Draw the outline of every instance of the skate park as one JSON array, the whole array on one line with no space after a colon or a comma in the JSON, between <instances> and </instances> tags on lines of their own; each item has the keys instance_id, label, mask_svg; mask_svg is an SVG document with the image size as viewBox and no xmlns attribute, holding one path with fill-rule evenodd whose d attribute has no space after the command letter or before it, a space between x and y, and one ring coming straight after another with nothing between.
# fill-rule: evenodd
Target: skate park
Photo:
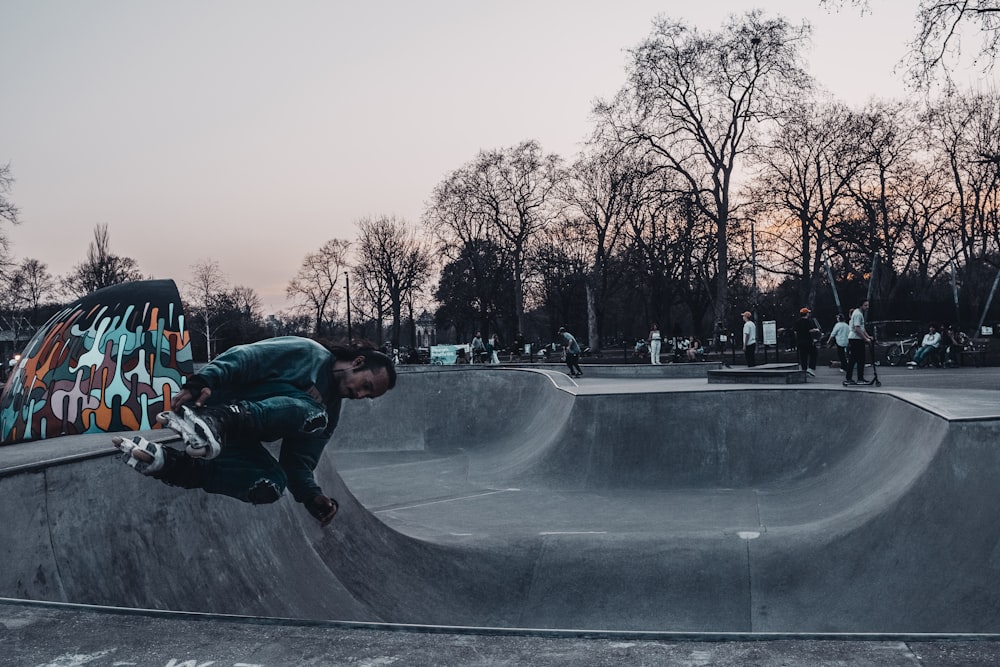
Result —
<instances>
[{"instance_id":1,"label":"skate park","mask_svg":"<svg viewBox=\"0 0 1000 667\"><path fill-rule=\"evenodd\" d=\"M673 377L669 365L657 376L619 378L594 366L578 381L553 368L401 369L398 388L380 400L349 402L318 473L342 506L335 523L324 532L290 498L263 508L151 483L119 463L106 435L87 434L0 449L5 566L0 594L27 634L70 619L85 626L96 613L106 628L143 621L158 627L194 623L182 633L207 657L203 636L245 634L247 618L280 646L290 627L299 635L390 643L400 655L427 655L425 664L447 663L473 643L497 659L518 655L540 640L560 655L617 655L626 639L644 656L709 651L715 664L741 664L747 650L784 659L797 650L813 664L849 655L856 665L874 651L878 664L911 664L913 652L941 657L922 664L991 664L1000 620L996 523L1000 378L993 368L934 370L881 369L884 387L841 387L839 370L823 368L815 380L792 386L709 384L705 377ZM378 650L345 644L342 659ZM101 644L99 631L80 641Z\"/></svg>"}]
</instances>

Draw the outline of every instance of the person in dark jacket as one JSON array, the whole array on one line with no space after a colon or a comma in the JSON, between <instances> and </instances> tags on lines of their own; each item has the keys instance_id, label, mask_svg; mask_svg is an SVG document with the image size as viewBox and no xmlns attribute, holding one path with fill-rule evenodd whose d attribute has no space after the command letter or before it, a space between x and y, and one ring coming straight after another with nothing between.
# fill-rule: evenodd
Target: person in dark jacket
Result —
<instances>
[{"instance_id":1,"label":"person in dark jacket","mask_svg":"<svg viewBox=\"0 0 1000 667\"><path fill-rule=\"evenodd\" d=\"M339 505L323 492L312 474L338 422L342 400L380 397L395 386L396 371L389 357L366 344L346 346L328 344L289 335L231 348L189 378L170 403L171 411L159 414L159 422L180 434L185 444L184 452L137 436L130 440L115 436L114 443L122 452L122 459L136 470L170 485L225 495L253 504L274 503L288 490L324 527L333 519ZM282 440L277 461L261 443Z\"/></svg>"},{"instance_id":2,"label":"person in dark jacket","mask_svg":"<svg viewBox=\"0 0 1000 667\"><path fill-rule=\"evenodd\" d=\"M818 354L816 343L817 337L822 334L814 319L810 317L811 313L810 309L803 307L800 311L800 317L794 324L799 363L801 369L811 376L815 376Z\"/></svg>"},{"instance_id":3,"label":"person in dark jacket","mask_svg":"<svg viewBox=\"0 0 1000 667\"><path fill-rule=\"evenodd\" d=\"M563 341L565 348L565 362L570 372L570 377L580 377L583 375L582 370L579 365L579 358L581 351L578 343L573 335L567 331L564 327L560 327L558 332Z\"/></svg>"}]
</instances>

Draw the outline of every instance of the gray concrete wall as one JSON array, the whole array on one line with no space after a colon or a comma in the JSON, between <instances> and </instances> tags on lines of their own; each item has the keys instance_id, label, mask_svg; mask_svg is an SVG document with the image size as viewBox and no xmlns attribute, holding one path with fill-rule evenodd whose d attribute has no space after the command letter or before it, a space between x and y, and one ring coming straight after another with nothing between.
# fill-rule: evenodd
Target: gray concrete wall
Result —
<instances>
[{"instance_id":1,"label":"gray concrete wall","mask_svg":"<svg viewBox=\"0 0 1000 667\"><path fill-rule=\"evenodd\" d=\"M0 476L0 595L85 603L271 616L462 625L752 632L1000 632L1000 533L993 509L1000 504L997 421L950 422L890 395L832 390L767 389L575 396L542 372L511 371L490 374L433 372L400 376L400 389L377 401L350 402L318 476L342 506L334 525L325 531L288 498L264 508L165 486L136 474L109 456ZM355 499L335 467L338 458L391 451L424 455L432 464L379 467L369 478L392 474L404 493L408 474L423 497L447 493L445 473L472 489L520 488L521 506L491 501L478 517L493 528L457 538L430 514L419 515L406 531L391 527ZM534 517L569 506L582 527L602 530L544 535L533 528Z\"/></svg>"}]
</instances>

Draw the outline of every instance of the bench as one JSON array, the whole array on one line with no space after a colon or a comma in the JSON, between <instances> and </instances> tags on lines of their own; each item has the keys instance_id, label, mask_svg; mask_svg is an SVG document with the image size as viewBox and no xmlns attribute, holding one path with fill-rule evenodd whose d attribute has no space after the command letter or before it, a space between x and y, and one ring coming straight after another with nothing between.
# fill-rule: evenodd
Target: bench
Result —
<instances>
[{"instance_id":1,"label":"bench","mask_svg":"<svg viewBox=\"0 0 1000 667\"><path fill-rule=\"evenodd\" d=\"M974 339L959 352L960 364L962 366L972 365L977 367L986 365L986 357L989 345L989 339Z\"/></svg>"}]
</instances>

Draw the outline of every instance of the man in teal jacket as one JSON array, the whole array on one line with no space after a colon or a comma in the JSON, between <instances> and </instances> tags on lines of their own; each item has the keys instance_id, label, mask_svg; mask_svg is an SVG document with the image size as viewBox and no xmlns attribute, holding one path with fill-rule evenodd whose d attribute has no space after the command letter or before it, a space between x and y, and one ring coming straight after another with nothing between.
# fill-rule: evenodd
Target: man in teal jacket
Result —
<instances>
[{"instance_id":1,"label":"man in teal jacket","mask_svg":"<svg viewBox=\"0 0 1000 667\"><path fill-rule=\"evenodd\" d=\"M330 523L338 508L336 501L324 494L314 477L314 469L339 420L342 399L377 398L395 386L396 373L390 358L370 346L337 347L298 337L281 337L231 348L190 377L171 402L172 411L160 414L159 421L180 434L186 445L184 452L136 437L131 440L113 438L125 462L142 473L172 485L226 495L254 505L278 501L286 488L324 526ZM261 443L282 440L279 458L275 459Z\"/></svg>"}]
</instances>

